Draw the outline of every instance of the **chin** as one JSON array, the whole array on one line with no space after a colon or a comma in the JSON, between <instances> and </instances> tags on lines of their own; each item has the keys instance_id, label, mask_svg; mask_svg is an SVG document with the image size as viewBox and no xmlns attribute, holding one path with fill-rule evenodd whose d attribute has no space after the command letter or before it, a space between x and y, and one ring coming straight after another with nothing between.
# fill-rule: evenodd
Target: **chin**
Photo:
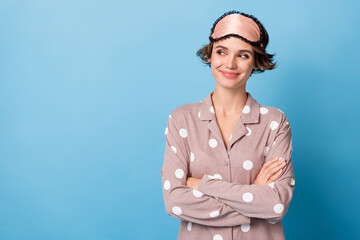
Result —
<instances>
[{"instance_id":1,"label":"chin","mask_svg":"<svg viewBox=\"0 0 360 240\"><path fill-rule=\"evenodd\" d=\"M219 78L217 81L218 84L222 86L220 87L231 89L237 89L243 87L243 85L245 85L247 81L247 79L238 78L236 79L229 79Z\"/></svg>"},{"instance_id":2,"label":"chin","mask_svg":"<svg viewBox=\"0 0 360 240\"><path fill-rule=\"evenodd\" d=\"M237 82L233 81L233 82L226 81L222 81L217 83L219 84L219 85L224 88L231 89L236 89L240 87L242 85Z\"/></svg>"}]
</instances>

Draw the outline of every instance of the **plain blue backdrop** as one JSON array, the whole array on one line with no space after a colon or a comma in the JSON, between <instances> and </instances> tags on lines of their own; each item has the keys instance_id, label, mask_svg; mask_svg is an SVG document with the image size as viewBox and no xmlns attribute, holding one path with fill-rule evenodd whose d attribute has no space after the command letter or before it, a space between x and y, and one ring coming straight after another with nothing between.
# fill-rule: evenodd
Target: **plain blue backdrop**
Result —
<instances>
[{"instance_id":1,"label":"plain blue backdrop","mask_svg":"<svg viewBox=\"0 0 360 240\"><path fill-rule=\"evenodd\" d=\"M55 240L176 239L180 221L166 214L163 201L160 171L163 162L165 143L164 133L170 112L179 105L203 100L215 87L215 81L210 71L196 56L196 52L208 39L213 22L226 11L239 10L256 16L268 30L270 37L268 52L277 54L278 69L253 76L249 79L247 89L260 104L281 108L291 121L293 138L293 160L296 182L293 200L283 222L286 237L291 240L316 239L359 239L359 168L360 66L358 1L268 1L191 1L141 0L127 1L105 0L100 1L0 0L0 240Z\"/></svg>"}]
</instances>

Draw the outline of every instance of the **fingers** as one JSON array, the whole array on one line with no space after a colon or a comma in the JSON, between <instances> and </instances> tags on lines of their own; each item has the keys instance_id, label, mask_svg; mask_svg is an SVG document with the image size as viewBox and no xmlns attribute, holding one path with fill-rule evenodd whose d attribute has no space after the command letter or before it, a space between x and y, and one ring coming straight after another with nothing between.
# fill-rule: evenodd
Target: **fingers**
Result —
<instances>
[{"instance_id":1,"label":"fingers","mask_svg":"<svg viewBox=\"0 0 360 240\"><path fill-rule=\"evenodd\" d=\"M279 157L275 157L273 158L270 160L268 160L264 165L263 163L263 167L268 167L266 166L270 165L279 159Z\"/></svg>"},{"instance_id":2,"label":"fingers","mask_svg":"<svg viewBox=\"0 0 360 240\"><path fill-rule=\"evenodd\" d=\"M282 169L280 169L280 170L275 173L275 174L270 177L267 183L270 183L276 181L274 180L278 180L276 179L281 175L282 171Z\"/></svg>"},{"instance_id":3,"label":"fingers","mask_svg":"<svg viewBox=\"0 0 360 240\"><path fill-rule=\"evenodd\" d=\"M280 159L282 160L277 160L279 161L275 162L269 166L268 167L265 171L265 173L268 173L270 177L285 166L286 164L286 163L285 159L281 158Z\"/></svg>"},{"instance_id":4,"label":"fingers","mask_svg":"<svg viewBox=\"0 0 360 240\"><path fill-rule=\"evenodd\" d=\"M286 163L285 159L277 157L274 158L266 162L262 167L255 181L256 183L260 185L262 184L266 184L270 181L275 181L281 174L283 170L281 170L285 167Z\"/></svg>"},{"instance_id":5,"label":"fingers","mask_svg":"<svg viewBox=\"0 0 360 240\"><path fill-rule=\"evenodd\" d=\"M266 162L262 167L259 174L269 173L270 171L270 175L272 173L274 173L278 170L275 170L274 168L279 166L279 164L283 163L284 159L280 157L276 157ZM268 177L270 177L269 175Z\"/></svg>"},{"instance_id":6,"label":"fingers","mask_svg":"<svg viewBox=\"0 0 360 240\"><path fill-rule=\"evenodd\" d=\"M280 157L276 157L272 158L271 160L269 160L265 163L263 165L259 173L259 175L263 173L269 165L270 165L276 162L279 158Z\"/></svg>"}]
</instances>

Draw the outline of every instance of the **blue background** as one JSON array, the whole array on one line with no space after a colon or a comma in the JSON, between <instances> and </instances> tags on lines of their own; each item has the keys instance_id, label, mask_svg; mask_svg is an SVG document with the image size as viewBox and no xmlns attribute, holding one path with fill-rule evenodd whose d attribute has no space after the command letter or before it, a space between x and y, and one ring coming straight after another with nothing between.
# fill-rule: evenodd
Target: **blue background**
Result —
<instances>
[{"instance_id":1,"label":"blue background","mask_svg":"<svg viewBox=\"0 0 360 240\"><path fill-rule=\"evenodd\" d=\"M359 216L359 120L360 114L359 79L359 3L355 1L217 1L120 1L110 0L62 1L34 0L30 1L0 0L0 239L8 240L77 239L91 240L134 239L176 239L180 221L166 214L163 202L160 171L163 161L165 142L164 134L168 116L173 109L183 104L203 100L215 87L215 81L208 67L204 66L194 53L207 42L212 24L220 15L229 10L239 10L256 16L268 30L270 37L268 52L274 53L279 65L275 70L252 76L249 80L247 89L260 104L281 108L291 121L293 138L293 161L296 179L296 186L292 202L283 223L287 239L360 239Z\"/></svg>"}]
</instances>

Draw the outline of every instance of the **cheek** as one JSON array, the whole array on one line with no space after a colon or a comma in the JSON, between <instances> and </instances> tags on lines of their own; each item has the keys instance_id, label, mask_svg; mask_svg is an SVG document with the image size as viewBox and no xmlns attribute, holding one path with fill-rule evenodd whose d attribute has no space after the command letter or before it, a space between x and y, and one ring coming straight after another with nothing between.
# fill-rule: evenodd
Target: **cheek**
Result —
<instances>
[{"instance_id":1,"label":"cheek","mask_svg":"<svg viewBox=\"0 0 360 240\"><path fill-rule=\"evenodd\" d=\"M212 58L211 63L211 65L215 67L215 68L222 65L221 59L216 58Z\"/></svg>"},{"instance_id":2,"label":"cheek","mask_svg":"<svg viewBox=\"0 0 360 240\"><path fill-rule=\"evenodd\" d=\"M214 74L216 74L218 70L216 69L218 69L222 66L219 62L215 61L212 61L211 64L211 72Z\"/></svg>"},{"instance_id":3,"label":"cheek","mask_svg":"<svg viewBox=\"0 0 360 240\"><path fill-rule=\"evenodd\" d=\"M239 67L245 71L252 71L253 67L254 69L254 65L253 61L244 61L240 63L239 66Z\"/></svg>"}]
</instances>

